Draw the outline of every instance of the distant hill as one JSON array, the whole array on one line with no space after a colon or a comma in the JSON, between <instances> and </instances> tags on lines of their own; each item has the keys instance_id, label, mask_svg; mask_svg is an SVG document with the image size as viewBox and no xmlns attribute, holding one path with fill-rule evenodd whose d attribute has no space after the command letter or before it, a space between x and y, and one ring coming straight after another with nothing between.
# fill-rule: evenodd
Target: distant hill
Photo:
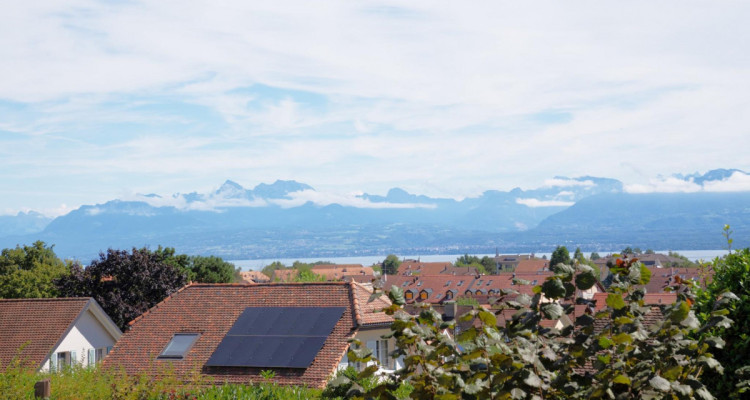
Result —
<instances>
[{"instance_id":1,"label":"distant hill","mask_svg":"<svg viewBox=\"0 0 750 400\"><path fill-rule=\"evenodd\" d=\"M118 248L165 245L190 254L212 254L230 258L327 257L367 254L407 253L420 254L507 251L549 251L557 244L579 245L586 248L601 249L632 245L647 248L697 249L722 247L721 227L731 223L738 243L750 244L750 192L708 193L625 193L621 182L613 179L586 176L576 178L554 177L544 187L528 190L486 191L479 196L460 200L428 197L393 188L384 196L368 194L328 202L310 185L293 181L278 181L248 189L228 179L215 192L166 195L150 194L93 205L86 205L53 220L34 213L0 217L0 247L10 247L40 239L54 245L59 255L88 261L109 247ZM689 183L704 185L748 176L740 170L718 170L677 177Z\"/></svg>"}]
</instances>

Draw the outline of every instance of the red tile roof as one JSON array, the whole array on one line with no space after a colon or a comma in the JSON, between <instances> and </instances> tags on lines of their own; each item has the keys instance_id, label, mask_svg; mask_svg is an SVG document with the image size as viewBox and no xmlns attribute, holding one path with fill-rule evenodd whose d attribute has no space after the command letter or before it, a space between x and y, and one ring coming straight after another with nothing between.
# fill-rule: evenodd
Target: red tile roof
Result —
<instances>
[{"instance_id":1,"label":"red tile roof","mask_svg":"<svg viewBox=\"0 0 750 400\"><path fill-rule=\"evenodd\" d=\"M436 275L440 274L453 275L470 275L478 273L475 267L456 267L450 262L423 262L416 260L404 260L400 265L398 271L398 275Z\"/></svg>"},{"instance_id":2,"label":"red tile roof","mask_svg":"<svg viewBox=\"0 0 750 400\"><path fill-rule=\"evenodd\" d=\"M19 350L23 347L20 355L23 365L36 369L40 368L51 352L59 343L75 321L93 299L89 298L56 298L52 299L0 299L0 372L4 371L6 367L13 358L19 355Z\"/></svg>"},{"instance_id":3,"label":"red tile roof","mask_svg":"<svg viewBox=\"0 0 750 400\"><path fill-rule=\"evenodd\" d=\"M320 264L312 267L312 272L318 275L324 276L328 281L341 280L345 277L350 276L372 276L374 273L372 267L364 267L360 264Z\"/></svg>"},{"instance_id":4,"label":"red tile roof","mask_svg":"<svg viewBox=\"0 0 750 400\"><path fill-rule=\"evenodd\" d=\"M389 325L393 322L393 318L381 311L385 308L389 307L391 303L387 296L384 294L372 301L369 300L373 292L373 288L354 282L352 285L354 292L355 310L357 311L358 321L362 326L374 326Z\"/></svg>"},{"instance_id":5,"label":"red tile roof","mask_svg":"<svg viewBox=\"0 0 750 400\"><path fill-rule=\"evenodd\" d=\"M540 259L525 259L520 261L514 271L517 273L533 273L547 271L549 270L549 264L548 260Z\"/></svg>"},{"instance_id":6,"label":"red tile roof","mask_svg":"<svg viewBox=\"0 0 750 400\"><path fill-rule=\"evenodd\" d=\"M177 377L188 378L193 370L217 382L248 383L262 381L261 370L272 369L276 374L273 379L276 383L323 387L350 346L347 340L351 338L359 327L376 318L371 315L373 306L360 304L363 297L355 283L332 282L315 283L273 283L250 285L226 284L192 284L182 289L154 307L131 323L131 328L119 341L103 363L105 367L123 368L129 374L145 373L158 374L160 369L172 364ZM306 369L254 368L229 368L205 367L205 363L244 309L248 307L284 307L346 307L342 318L338 321L311 365ZM200 336L183 360L165 360L156 358L169 342L174 334L179 333L200 333Z\"/></svg>"}]
</instances>

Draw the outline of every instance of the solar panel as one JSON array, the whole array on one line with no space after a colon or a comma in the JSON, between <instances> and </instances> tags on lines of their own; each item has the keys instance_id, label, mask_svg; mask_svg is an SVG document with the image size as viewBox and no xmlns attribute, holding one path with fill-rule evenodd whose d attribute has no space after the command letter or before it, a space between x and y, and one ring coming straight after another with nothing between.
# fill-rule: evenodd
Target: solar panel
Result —
<instances>
[{"instance_id":1,"label":"solar panel","mask_svg":"<svg viewBox=\"0 0 750 400\"><path fill-rule=\"evenodd\" d=\"M305 368L310 365L324 344L328 336L345 311L345 307L248 307L240 315L207 362L206 366L278 368Z\"/></svg>"}]
</instances>

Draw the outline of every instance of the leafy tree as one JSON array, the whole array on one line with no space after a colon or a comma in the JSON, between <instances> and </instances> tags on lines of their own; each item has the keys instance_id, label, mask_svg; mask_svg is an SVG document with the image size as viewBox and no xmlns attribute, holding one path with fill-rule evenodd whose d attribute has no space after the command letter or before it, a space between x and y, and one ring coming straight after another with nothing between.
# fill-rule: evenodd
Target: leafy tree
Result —
<instances>
[{"instance_id":1,"label":"leafy tree","mask_svg":"<svg viewBox=\"0 0 750 400\"><path fill-rule=\"evenodd\" d=\"M274 271L280 269L288 269L288 267L279 261L275 261L270 264L264 267L261 271L262 273L272 279L274 275Z\"/></svg>"},{"instance_id":2,"label":"leafy tree","mask_svg":"<svg viewBox=\"0 0 750 400\"><path fill-rule=\"evenodd\" d=\"M36 241L30 246L17 246L13 249L5 248L0 254L0 298L45 298L56 297L58 293L55 280L67 274L68 270L67 264L57 257L53 250L54 245L48 246L42 241Z\"/></svg>"},{"instance_id":3,"label":"leafy tree","mask_svg":"<svg viewBox=\"0 0 750 400\"><path fill-rule=\"evenodd\" d=\"M596 252L592 252L589 258L589 259L593 261L596 260L600 259L602 257Z\"/></svg>"},{"instance_id":4,"label":"leafy tree","mask_svg":"<svg viewBox=\"0 0 750 400\"><path fill-rule=\"evenodd\" d=\"M643 253L646 254L655 254L655 251L652 249L648 249Z\"/></svg>"},{"instance_id":5,"label":"leafy tree","mask_svg":"<svg viewBox=\"0 0 750 400\"><path fill-rule=\"evenodd\" d=\"M298 272L294 279L293 278L294 282L325 282L326 280L325 276L319 275L313 272L309 266L308 268L304 268L298 269Z\"/></svg>"},{"instance_id":6,"label":"leafy tree","mask_svg":"<svg viewBox=\"0 0 750 400\"><path fill-rule=\"evenodd\" d=\"M383 264L383 274L393 275L397 274L398 269L401 263L397 256L393 254L389 254L385 259L382 264Z\"/></svg>"},{"instance_id":7,"label":"leafy tree","mask_svg":"<svg viewBox=\"0 0 750 400\"><path fill-rule=\"evenodd\" d=\"M576 260L580 263L585 263L586 261L585 257L582 252L580 248L581 247L577 247L574 253L574 255L573 259Z\"/></svg>"},{"instance_id":8,"label":"leafy tree","mask_svg":"<svg viewBox=\"0 0 750 400\"><path fill-rule=\"evenodd\" d=\"M553 252L550 259L550 266L555 266L560 263L567 265L571 265L571 261L568 249L564 246L557 246Z\"/></svg>"},{"instance_id":9,"label":"leafy tree","mask_svg":"<svg viewBox=\"0 0 750 400\"><path fill-rule=\"evenodd\" d=\"M106 253L100 253L98 260L93 260L87 269L75 264L70 267L70 275L64 276L56 282L60 295L68 297L93 297L121 329L127 329L127 323L135 318L182 287L187 283L187 277L180 269L167 263L156 253L147 250L133 248L132 251L108 249Z\"/></svg>"},{"instance_id":10,"label":"leafy tree","mask_svg":"<svg viewBox=\"0 0 750 400\"><path fill-rule=\"evenodd\" d=\"M234 264L224 261L222 258L214 256L193 256L189 258L189 274L191 281L206 283L229 283L239 281L239 268L235 268Z\"/></svg>"},{"instance_id":11,"label":"leafy tree","mask_svg":"<svg viewBox=\"0 0 750 400\"><path fill-rule=\"evenodd\" d=\"M689 338L711 326L729 326L732 322L720 312L725 300L719 300L709 322L702 327L690 307L695 298L689 288L677 285L678 301L663 310L664 319L646 327L651 309L643 304L644 291L633 286L649 283L650 270L638 262L619 260L613 271L613 282L603 311L578 315L575 324L560 331L543 327L544 320L555 320L573 311L576 304L591 304L591 300L573 298L578 289L586 290L595 284L593 269L585 265L571 266L560 263L553 266L554 275L533 289L532 297L508 290L503 296L513 296L513 301L500 300L493 309L477 307L457 319L465 325L454 337L443 332L456 328L456 321L443 321L440 313L428 308L422 309L418 315L409 315L401 309L405 303L402 288L391 286L389 296L394 305L385 310L394 317L390 335L396 340L397 348L391 355L403 357L404 367L371 389L350 385L346 396L350 398L394 399L394 390L407 381L413 388L409 396L415 399L439 398L450 399L714 399L700 379L707 370L722 371L721 365L712 357L711 348L721 347L721 339L714 337ZM348 356L351 361L378 363L368 349L355 342ZM357 379L369 378L379 369L372 365L357 375ZM497 319L507 309L514 311L511 319L499 324ZM351 383L342 377L330 385L345 385ZM552 301L543 303L542 296Z\"/></svg>"},{"instance_id":12,"label":"leafy tree","mask_svg":"<svg viewBox=\"0 0 750 400\"><path fill-rule=\"evenodd\" d=\"M625 256L632 254L636 253L635 252L631 246L628 246L622 250L621 253Z\"/></svg>"},{"instance_id":13,"label":"leafy tree","mask_svg":"<svg viewBox=\"0 0 750 400\"><path fill-rule=\"evenodd\" d=\"M730 291L740 300L733 303L729 310L728 317L736 322L731 326L714 326L703 335L708 336L720 336L726 343L723 349L718 349L715 353L715 358L720 361L725 368L724 374L711 373L707 383L718 398L732 398L736 399L745 398L750 388L750 360L748 356L750 352L750 249L746 248L730 254L721 259L716 259L713 264L714 272L713 280L701 294L698 301L701 319L709 322L716 312L712 306Z\"/></svg>"},{"instance_id":14,"label":"leafy tree","mask_svg":"<svg viewBox=\"0 0 750 400\"><path fill-rule=\"evenodd\" d=\"M465 254L465 255L459 257L454 264L458 267L470 267L476 269L478 273L485 274L491 271L495 271L496 265L494 259L487 256L485 256L481 259L477 256Z\"/></svg>"}]
</instances>

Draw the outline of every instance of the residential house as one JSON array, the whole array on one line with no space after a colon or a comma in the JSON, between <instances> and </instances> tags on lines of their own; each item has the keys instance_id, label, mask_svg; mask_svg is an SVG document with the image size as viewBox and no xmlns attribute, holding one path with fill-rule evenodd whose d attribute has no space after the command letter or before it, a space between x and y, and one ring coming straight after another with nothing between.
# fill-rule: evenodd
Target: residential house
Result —
<instances>
[{"instance_id":1,"label":"residential house","mask_svg":"<svg viewBox=\"0 0 750 400\"><path fill-rule=\"evenodd\" d=\"M167 370L186 381L192 376L198 376L220 383L251 383L264 381L261 371L274 371L273 381L278 384L323 387L339 366L349 347L349 340L373 327L383 328L389 321L376 313L377 305L363 302L369 295L362 293L363 287L357 283L335 282L273 283L249 285L235 284L191 284L173 294L130 323L130 327L104 362L104 366L117 369L122 368L129 374L146 373L157 376Z\"/></svg>"},{"instance_id":2,"label":"residential house","mask_svg":"<svg viewBox=\"0 0 750 400\"><path fill-rule=\"evenodd\" d=\"M25 366L41 371L57 370L72 365L91 365L102 360L123 334L93 298L52 298L50 299L0 299L0 371L4 371L7 366L15 359Z\"/></svg>"},{"instance_id":3,"label":"residential house","mask_svg":"<svg viewBox=\"0 0 750 400\"><path fill-rule=\"evenodd\" d=\"M506 272L510 272L515 270L519 263L523 260L529 260L534 258L534 256L526 254L520 255L522 254L510 255L512 254L503 255L497 254L494 259L496 265L496 269L495 273Z\"/></svg>"},{"instance_id":4,"label":"residential house","mask_svg":"<svg viewBox=\"0 0 750 400\"><path fill-rule=\"evenodd\" d=\"M403 360L391 358L390 354L395 348L396 343L394 338L382 338L391 332L390 327L393 322L393 318L381 311L392 305L386 294L370 301L373 292L372 285L353 283L352 286L354 294L355 306L361 321L354 337L371 350L373 358L377 359L381 368L381 373L389 373L403 367ZM343 368L351 365L358 369L366 367L360 363L350 363L347 357L343 357L339 367Z\"/></svg>"}]
</instances>

